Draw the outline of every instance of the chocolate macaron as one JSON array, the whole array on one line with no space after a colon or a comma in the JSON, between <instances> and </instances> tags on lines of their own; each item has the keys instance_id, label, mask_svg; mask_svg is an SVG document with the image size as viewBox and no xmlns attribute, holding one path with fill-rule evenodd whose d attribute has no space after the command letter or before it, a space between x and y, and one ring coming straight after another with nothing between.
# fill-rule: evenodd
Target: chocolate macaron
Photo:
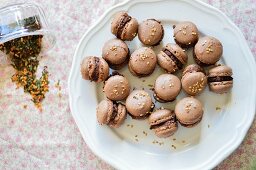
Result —
<instances>
[{"instance_id":1,"label":"chocolate macaron","mask_svg":"<svg viewBox=\"0 0 256 170\"><path fill-rule=\"evenodd\" d=\"M204 90L207 84L207 77L204 72L202 68L198 65L194 64L190 64L192 65L189 65L184 69L183 74L181 81L183 90L189 95L190 95L194 96L198 94Z\"/></svg>"},{"instance_id":2,"label":"chocolate macaron","mask_svg":"<svg viewBox=\"0 0 256 170\"><path fill-rule=\"evenodd\" d=\"M181 84L180 80L177 76L170 74L161 74L156 80L154 86L154 98L158 101L163 103L166 102L170 102L175 100L179 93L181 89Z\"/></svg>"},{"instance_id":3,"label":"chocolate macaron","mask_svg":"<svg viewBox=\"0 0 256 170\"><path fill-rule=\"evenodd\" d=\"M201 66L209 66L215 64L221 58L223 51L223 47L220 41L217 39L213 37L207 36L200 38L194 48L194 58L196 63Z\"/></svg>"},{"instance_id":4,"label":"chocolate macaron","mask_svg":"<svg viewBox=\"0 0 256 170\"><path fill-rule=\"evenodd\" d=\"M180 124L185 127L193 127L199 123L202 119L203 115L203 107L200 101L193 97L187 97L182 99L176 104L175 109L175 111L176 117Z\"/></svg>"},{"instance_id":5,"label":"chocolate macaron","mask_svg":"<svg viewBox=\"0 0 256 170\"><path fill-rule=\"evenodd\" d=\"M213 68L209 70L208 81L210 90L213 92L221 94L224 93L228 92L233 86L233 81L232 74L233 76L232 70L231 68L225 65L221 65Z\"/></svg>"},{"instance_id":6,"label":"chocolate macaron","mask_svg":"<svg viewBox=\"0 0 256 170\"><path fill-rule=\"evenodd\" d=\"M150 115L149 117L149 121L150 129L154 130L154 131L156 135L157 136L161 138L166 138L172 135L177 131L178 127L178 125L175 114L173 110L163 109L159 109L161 110L157 110Z\"/></svg>"},{"instance_id":7,"label":"chocolate macaron","mask_svg":"<svg viewBox=\"0 0 256 170\"><path fill-rule=\"evenodd\" d=\"M111 101L112 100L107 99L105 100L103 100L98 104L96 114L98 122L102 125L105 124L111 127L116 128L120 127L123 123L127 116L127 113L126 108L123 104Z\"/></svg>"},{"instance_id":8,"label":"chocolate macaron","mask_svg":"<svg viewBox=\"0 0 256 170\"><path fill-rule=\"evenodd\" d=\"M150 96L146 91L142 90L135 90L127 97L126 102L126 107L128 112L132 118L137 119L144 119L148 117L152 111L154 107L154 105Z\"/></svg>"},{"instance_id":9,"label":"chocolate macaron","mask_svg":"<svg viewBox=\"0 0 256 170\"><path fill-rule=\"evenodd\" d=\"M177 71L178 70L182 69L185 64L186 64L188 59L187 55L183 50L183 49L176 44L172 44L170 43L163 47L163 48L157 56L158 65L162 68L167 72L169 73L173 73Z\"/></svg>"},{"instance_id":10,"label":"chocolate macaron","mask_svg":"<svg viewBox=\"0 0 256 170\"><path fill-rule=\"evenodd\" d=\"M106 61L109 65L110 68L115 69L121 69L127 62L128 64L129 58L129 49L127 45L124 41L115 38L108 41L104 44L102 51L102 56Z\"/></svg>"},{"instance_id":11,"label":"chocolate macaron","mask_svg":"<svg viewBox=\"0 0 256 170\"><path fill-rule=\"evenodd\" d=\"M181 22L173 26L174 35L173 35L175 42L181 46L181 47L185 47L185 48L194 46L197 42L199 38L199 32L195 24L189 21L184 21L186 22Z\"/></svg>"},{"instance_id":12,"label":"chocolate macaron","mask_svg":"<svg viewBox=\"0 0 256 170\"><path fill-rule=\"evenodd\" d=\"M139 77L143 77L148 76L153 73L157 63L157 59L156 55L152 49L147 47L141 47L133 52L131 55L129 62L129 69L132 74Z\"/></svg>"},{"instance_id":13,"label":"chocolate macaron","mask_svg":"<svg viewBox=\"0 0 256 170\"><path fill-rule=\"evenodd\" d=\"M111 32L118 38L122 40L126 40L129 41L133 40L136 35L137 35L138 29L138 23L136 19L131 17L125 12L120 12L115 15L113 20L111 24Z\"/></svg>"},{"instance_id":14,"label":"chocolate macaron","mask_svg":"<svg viewBox=\"0 0 256 170\"><path fill-rule=\"evenodd\" d=\"M106 61L102 58L97 57L93 56L89 56L87 57L86 57L82 60L80 68L81 74L83 78L83 79L93 81L98 83L103 81L108 77L109 73L109 67Z\"/></svg>"},{"instance_id":15,"label":"chocolate macaron","mask_svg":"<svg viewBox=\"0 0 256 170\"><path fill-rule=\"evenodd\" d=\"M153 46L159 45L163 38L164 34L164 30L162 25L160 21L153 19L146 19L148 20L144 21L140 24L139 23L138 31L138 35L139 39L144 45L148 45Z\"/></svg>"},{"instance_id":16,"label":"chocolate macaron","mask_svg":"<svg viewBox=\"0 0 256 170\"><path fill-rule=\"evenodd\" d=\"M129 82L124 76L117 73L114 73L106 80L104 85L103 90L104 91L107 98L111 100L118 101L126 99L129 94L130 90L130 87Z\"/></svg>"}]
</instances>

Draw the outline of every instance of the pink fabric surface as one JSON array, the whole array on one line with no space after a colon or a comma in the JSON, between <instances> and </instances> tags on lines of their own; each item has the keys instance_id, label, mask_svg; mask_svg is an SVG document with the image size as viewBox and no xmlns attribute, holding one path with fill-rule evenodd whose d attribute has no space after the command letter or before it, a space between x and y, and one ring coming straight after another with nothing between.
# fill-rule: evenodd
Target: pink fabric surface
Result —
<instances>
[{"instance_id":1,"label":"pink fabric surface","mask_svg":"<svg viewBox=\"0 0 256 170\"><path fill-rule=\"evenodd\" d=\"M16 85L11 82L11 77L13 70L11 66L6 66L0 63L0 169L67 169L76 170L83 169L92 170L96 169L109 170L113 168L93 154L84 141L71 115L68 103L68 95L67 84L69 72L72 62L72 57L79 40L88 28L110 7L119 2L114 0L43 0L30 0L39 4L44 8L48 18L56 34L57 42L53 50L46 55L41 62L41 66L48 65L50 76L50 91L47 95L43 105L44 111L41 113L33 106L28 95L24 94L22 89L16 89ZM203 0L206 2L218 8L225 13L236 23L243 33L255 57L256 53L256 0ZM220 170L235 169L256 169L256 120L254 122L241 146L230 156L215 168ZM60 92L54 85L59 79L62 88ZM6 0L2 0L1 3L5 3ZM26 110L23 105L27 105ZM61 93L61 97L57 94Z\"/></svg>"}]
</instances>

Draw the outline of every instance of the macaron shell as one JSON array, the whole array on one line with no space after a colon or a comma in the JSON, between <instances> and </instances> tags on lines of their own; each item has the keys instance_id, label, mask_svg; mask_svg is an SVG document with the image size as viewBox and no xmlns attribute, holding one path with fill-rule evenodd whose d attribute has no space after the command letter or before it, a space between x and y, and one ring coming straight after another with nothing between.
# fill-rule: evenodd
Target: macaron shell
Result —
<instances>
[{"instance_id":1,"label":"macaron shell","mask_svg":"<svg viewBox=\"0 0 256 170\"><path fill-rule=\"evenodd\" d=\"M110 121L109 124L110 127L117 128L121 126L125 120L127 116L127 112L125 106L123 104L119 103L118 106L118 112L114 119L115 120Z\"/></svg>"},{"instance_id":2,"label":"macaron shell","mask_svg":"<svg viewBox=\"0 0 256 170\"><path fill-rule=\"evenodd\" d=\"M187 73L198 72L203 72L204 74L204 70L202 69L203 68L196 64L191 64L187 66L182 73L182 77L183 76Z\"/></svg>"},{"instance_id":3,"label":"macaron shell","mask_svg":"<svg viewBox=\"0 0 256 170\"><path fill-rule=\"evenodd\" d=\"M207 36L204 37L199 39L199 40L195 46L194 51L196 58L200 61L205 64L215 64L220 58L223 52L223 48L221 42L217 39L213 37Z\"/></svg>"},{"instance_id":4,"label":"macaron shell","mask_svg":"<svg viewBox=\"0 0 256 170\"><path fill-rule=\"evenodd\" d=\"M175 25L174 32L175 41L182 46L190 46L195 45L199 38L199 32L195 24L191 22L187 21L183 22L182 22Z\"/></svg>"},{"instance_id":5,"label":"macaron shell","mask_svg":"<svg viewBox=\"0 0 256 170\"><path fill-rule=\"evenodd\" d=\"M143 75L147 75L151 74L154 70L157 62L157 58L153 50L147 47L141 47L133 52L130 58L129 65L130 68L137 74Z\"/></svg>"},{"instance_id":6,"label":"macaron shell","mask_svg":"<svg viewBox=\"0 0 256 170\"><path fill-rule=\"evenodd\" d=\"M168 121L166 120L170 120L174 115L174 112L170 111L172 110L166 109L159 109L161 110L157 110L150 115L148 120L150 125L150 126L159 124Z\"/></svg>"},{"instance_id":7,"label":"macaron shell","mask_svg":"<svg viewBox=\"0 0 256 170\"><path fill-rule=\"evenodd\" d=\"M183 90L188 94L193 96L198 94L202 92L205 88L207 84L207 78L205 74L201 72L194 72L190 73L186 73L182 78L181 81Z\"/></svg>"},{"instance_id":8,"label":"macaron shell","mask_svg":"<svg viewBox=\"0 0 256 170\"><path fill-rule=\"evenodd\" d=\"M221 82L213 82L209 83L209 85L210 91L220 94L227 93L233 86L233 81L223 81Z\"/></svg>"},{"instance_id":9,"label":"macaron shell","mask_svg":"<svg viewBox=\"0 0 256 170\"><path fill-rule=\"evenodd\" d=\"M167 49L183 64L186 64L188 59L187 55L183 50L181 47L176 44L169 43L164 47Z\"/></svg>"},{"instance_id":10,"label":"macaron shell","mask_svg":"<svg viewBox=\"0 0 256 170\"><path fill-rule=\"evenodd\" d=\"M86 57L82 60L80 68L81 68L80 72L81 70L81 74L83 78L83 79L88 80L89 80L89 62L91 59L91 57Z\"/></svg>"},{"instance_id":11,"label":"macaron shell","mask_svg":"<svg viewBox=\"0 0 256 170\"><path fill-rule=\"evenodd\" d=\"M113 64L120 64L124 62L128 56L129 51L127 46L126 43L119 39L112 39L108 41L104 44L102 51L102 56L108 63Z\"/></svg>"},{"instance_id":12,"label":"macaron shell","mask_svg":"<svg viewBox=\"0 0 256 170\"><path fill-rule=\"evenodd\" d=\"M143 90L135 90L127 97L126 102L126 107L128 112L132 115L136 117L142 117L150 112L152 104L152 100L149 94Z\"/></svg>"},{"instance_id":13,"label":"macaron shell","mask_svg":"<svg viewBox=\"0 0 256 170\"><path fill-rule=\"evenodd\" d=\"M162 51L161 50L157 56L157 59L158 65L162 68L168 73L173 73L177 71L178 69L177 65L172 61L168 55L167 55Z\"/></svg>"},{"instance_id":14,"label":"macaron shell","mask_svg":"<svg viewBox=\"0 0 256 170\"><path fill-rule=\"evenodd\" d=\"M218 66L213 68L209 70L209 75L210 77L221 76L232 76L233 72L232 74L232 69L230 67L222 65L223 66Z\"/></svg>"},{"instance_id":15,"label":"macaron shell","mask_svg":"<svg viewBox=\"0 0 256 170\"><path fill-rule=\"evenodd\" d=\"M171 101L175 99L179 93L181 89L181 83L178 77L174 75L170 74L162 74L156 79L154 87L154 90L157 96L158 97L163 100L167 101Z\"/></svg>"},{"instance_id":16,"label":"macaron shell","mask_svg":"<svg viewBox=\"0 0 256 170\"><path fill-rule=\"evenodd\" d=\"M174 122L169 124L163 125L155 129L154 130L155 134L159 137L162 138L166 138L173 135L177 130L178 128L178 126L177 122Z\"/></svg>"},{"instance_id":17,"label":"macaron shell","mask_svg":"<svg viewBox=\"0 0 256 170\"><path fill-rule=\"evenodd\" d=\"M156 45L162 40L164 32L163 28L160 22L153 19L149 19L145 21L143 21L140 25L139 23L138 34L139 39L143 44L148 45Z\"/></svg>"},{"instance_id":18,"label":"macaron shell","mask_svg":"<svg viewBox=\"0 0 256 170\"><path fill-rule=\"evenodd\" d=\"M117 64L109 64L109 67L114 70L119 70L126 66L128 64L129 60L129 53L126 59L123 63Z\"/></svg>"},{"instance_id":19,"label":"macaron shell","mask_svg":"<svg viewBox=\"0 0 256 170\"><path fill-rule=\"evenodd\" d=\"M111 31L115 36L117 34L118 30L119 23L121 22L123 16L128 15L126 12L122 11L117 13L116 13L111 23Z\"/></svg>"},{"instance_id":20,"label":"macaron shell","mask_svg":"<svg viewBox=\"0 0 256 170\"><path fill-rule=\"evenodd\" d=\"M125 26L121 35L121 39L129 41L133 40L136 36L138 31L138 23L136 19L134 18L132 18Z\"/></svg>"},{"instance_id":21,"label":"macaron shell","mask_svg":"<svg viewBox=\"0 0 256 170\"><path fill-rule=\"evenodd\" d=\"M199 124L201 122L202 118L202 117L195 122L196 123L190 124L186 124L186 122L183 122L179 121L179 123L183 126L187 128L192 128Z\"/></svg>"},{"instance_id":22,"label":"macaron shell","mask_svg":"<svg viewBox=\"0 0 256 170\"><path fill-rule=\"evenodd\" d=\"M109 75L109 67L107 62L102 58L100 58L98 70L99 74L98 81L96 82L101 82L107 79Z\"/></svg>"},{"instance_id":23,"label":"macaron shell","mask_svg":"<svg viewBox=\"0 0 256 170\"><path fill-rule=\"evenodd\" d=\"M96 115L97 119L100 124L108 124L111 118L113 111L113 102L107 99L106 100L102 100L98 105L96 110Z\"/></svg>"},{"instance_id":24,"label":"macaron shell","mask_svg":"<svg viewBox=\"0 0 256 170\"><path fill-rule=\"evenodd\" d=\"M195 98L191 97L188 97L184 98L177 103L175 107L175 112L177 120L183 124L188 125L192 125L195 123L196 123L202 118L203 114L203 107L200 101Z\"/></svg>"},{"instance_id":25,"label":"macaron shell","mask_svg":"<svg viewBox=\"0 0 256 170\"><path fill-rule=\"evenodd\" d=\"M105 83L104 87L104 91L107 98L111 100L117 101L125 99L129 94L130 90L130 86L128 81L124 76L116 75L115 76L111 76Z\"/></svg>"}]
</instances>

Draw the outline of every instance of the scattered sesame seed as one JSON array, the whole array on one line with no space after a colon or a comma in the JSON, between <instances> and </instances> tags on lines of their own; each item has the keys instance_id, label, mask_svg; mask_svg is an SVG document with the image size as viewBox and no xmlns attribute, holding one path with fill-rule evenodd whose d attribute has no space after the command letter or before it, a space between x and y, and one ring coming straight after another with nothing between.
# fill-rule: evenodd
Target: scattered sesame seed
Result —
<instances>
[{"instance_id":1,"label":"scattered sesame seed","mask_svg":"<svg viewBox=\"0 0 256 170\"><path fill-rule=\"evenodd\" d=\"M217 110L221 110L221 107L216 106L215 110L216 109Z\"/></svg>"}]
</instances>

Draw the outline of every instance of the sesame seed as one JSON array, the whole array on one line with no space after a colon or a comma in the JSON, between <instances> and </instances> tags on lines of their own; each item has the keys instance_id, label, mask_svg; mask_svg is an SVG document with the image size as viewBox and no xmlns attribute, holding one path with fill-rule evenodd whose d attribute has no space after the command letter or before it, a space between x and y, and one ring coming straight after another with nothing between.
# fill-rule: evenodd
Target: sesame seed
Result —
<instances>
[{"instance_id":1,"label":"sesame seed","mask_svg":"<svg viewBox=\"0 0 256 170\"><path fill-rule=\"evenodd\" d=\"M214 108L217 110L221 110L221 107L216 106L218 107Z\"/></svg>"},{"instance_id":2,"label":"sesame seed","mask_svg":"<svg viewBox=\"0 0 256 170\"><path fill-rule=\"evenodd\" d=\"M116 51L117 49L117 47L115 46L113 46L109 49L112 51Z\"/></svg>"}]
</instances>

